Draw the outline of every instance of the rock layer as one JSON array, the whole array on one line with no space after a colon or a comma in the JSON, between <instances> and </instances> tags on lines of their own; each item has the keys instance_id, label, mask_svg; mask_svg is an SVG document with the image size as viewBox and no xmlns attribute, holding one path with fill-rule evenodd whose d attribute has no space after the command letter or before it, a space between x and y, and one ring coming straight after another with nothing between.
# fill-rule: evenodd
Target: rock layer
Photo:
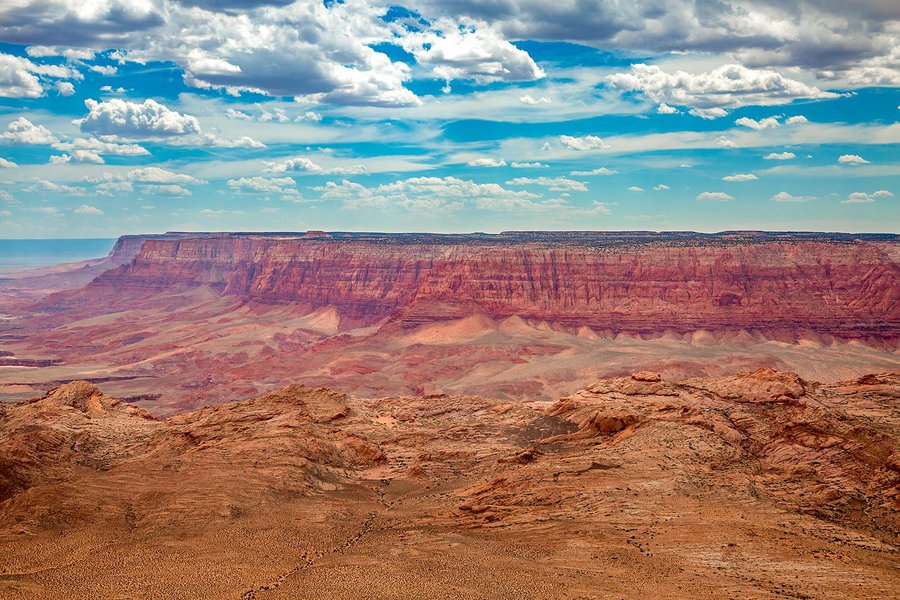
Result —
<instances>
[{"instance_id":1,"label":"rock layer","mask_svg":"<svg viewBox=\"0 0 900 600\"><path fill-rule=\"evenodd\" d=\"M292 304L307 312L332 306L347 324L373 324L389 317L411 326L481 313L498 320L514 316L574 327L643 334L683 333L701 330L755 330L774 336L812 335L891 342L900 336L900 243L897 236L856 236L817 234L645 234L561 233L458 236L312 233L305 235L214 234L146 239L132 262L102 274L81 293L56 295L42 305L56 310L87 301L110 308L149 302L160 296L199 288L261 304Z\"/></svg>"}]
</instances>

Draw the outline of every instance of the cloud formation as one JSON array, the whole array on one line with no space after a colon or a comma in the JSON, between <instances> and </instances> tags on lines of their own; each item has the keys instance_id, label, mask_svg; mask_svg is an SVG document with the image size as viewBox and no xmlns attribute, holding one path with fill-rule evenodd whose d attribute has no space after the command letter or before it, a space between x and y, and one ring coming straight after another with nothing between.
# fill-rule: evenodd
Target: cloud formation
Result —
<instances>
[{"instance_id":1,"label":"cloud formation","mask_svg":"<svg viewBox=\"0 0 900 600\"><path fill-rule=\"evenodd\" d=\"M664 72L658 65L641 64L632 65L629 72L612 74L606 77L606 84L621 91L640 92L657 104L692 107L697 117L712 118L726 115L726 110L751 105L770 105L785 104L797 99L810 98L835 98L837 94L824 91L799 81L788 78L773 70L765 69L751 69L739 64L727 64L708 72L695 74L679 70L673 73Z\"/></svg>"},{"instance_id":2,"label":"cloud formation","mask_svg":"<svg viewBox=\"0 0 900 600\"><path fill-rule=\"evenodd\" d=\"M98 135L107 135L125 138L142 139L189 135L202 133L199 122L195 117L172 110L152 99L148 99L140 103L115 98L104 101L90 99L84 100L89 112L79 123L81 130Z\"/></svg>"}]
</instances>

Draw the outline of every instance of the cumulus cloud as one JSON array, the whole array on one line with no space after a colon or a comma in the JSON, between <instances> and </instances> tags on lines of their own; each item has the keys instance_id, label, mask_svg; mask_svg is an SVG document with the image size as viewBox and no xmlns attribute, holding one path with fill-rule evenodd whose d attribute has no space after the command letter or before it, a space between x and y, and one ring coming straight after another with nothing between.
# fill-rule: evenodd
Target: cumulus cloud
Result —
<instances>
[{"instance_id":1,"label":"cumulus cloud","mask_svg":"<svg viewBox=\"0 0 900 600\"><path fill-rule=\"evenodd\" d=\"M80 130L98 135L108 135L126 138L164 138L174 136L181 136L201 133L200 123L195 117L174 111L152 99L137 103L115 98L104 101L99 101L92 99L85 100L85 104L89 111L86 117L79 121Z\"/></svg>"},{"instance_id":2,"label":"cumulus cloud","mask_svg":"<svg viewBox=\"0 0 900 600\"><path fill-rule=\"evenodd\" d=\"M693 108L688 111L689 114L706 120L714 120L726 116L728 112L724 109L719 107L714 107L710 108Z\"/></svg>"},{"instance_id":3,"label":"cumulus cloud","mask_svg":"<svg viewBox=\"0 0 900 600\"><path fill-rule=\"evenodd\" d=\"M286 159L279 162L266 162L266 171L279 173L290 172L323 175L335 174L344 175L364 174L368 171L365 166L361 164L328 168L324 168L307 157L301 157L299 156Z\"/></svg>"},{"instance_id":4,"label":"cumulus cloud","mask_svg":"<svg viewBox=\"0 0 900 600\"><path fill-rule=\"evenodd\" d=\"M115 66L103 65L93 65L89 67L89 70L95 72L104 76L113 76L117 74L118 70Z\"/></svg>"},{"instance_id":5,"label":"cumulus cloud","mask_svg":"<svg viewBox=\"0 0 900 600\"><path fill-rule=\"evenodd\" d=\"M69 154L55 155L50 157L49 162L52 164L77 163L104 164L104 160L98 153L88 150L74 150Z\"/></svg>"},{"instance_id":6,"label":"cumulus cloud","mask_svg":"<svg viewBox=\"0 0 900 600\"><path fill-rule=\"evenodd\" d=\"M551 99L545 96L541 96L536 98L528 94L519 97L519 101L524 104L529 105L549 104L553 101Z\"/></svg>"},{"instance_id":7,"label":"cumulus cloud","mask_svg":"<svg viewBox=\"0 0 900 600\"><path fill-rule=\"evenodd\" d=\"M796 158L796 154L792 152L784 151L786 152L777 153L773 152L763 156L763 159L768 160L788 160Z\"/></svg>"},{"instance_id":8,"label":"cumulus cloud","mask_svg":"<svg viewBox=\"0 0 900 600\"><path fill-rule=\"evenodd\" d=\"M440 20L433 23L429 30L408 30L400 41L401 45L414 56L419 64L431 66L435 75L444 80L465 79L485 83L499 81L532 81L545 77L545 73L528 54L501 37L493 29L482 26L471 26L460 28L457 22L450 20Z\"/></svg>"},{"instance_id":9,"label":"cumulus cloud","mask_svg":"<svg viewBox=\"0 0 900 600\"><path fill-rule=\"evenodd\" d=\"M642 187L638 186L630 186L628 189L628 191L635 192L643 192L644 190Z\"/></svg>"},{"instance_id":10,"label":"cumulus cloud","mask_svg":"<svg viewBox=\"0 0 900 600\"><path fill-rule=\"evenodd\" d=\"M24 117L19 117L8 124L6 132L0 135L0 141L11 144L36 145L47 145L55 143L57 139L50 130L40 125L36 125Z\"/></svg>"},{"instance_id":11,"label":"cumulus cloud","mask_svg":"<svg viewBox=\"0 0 900 600\"><path fill-rule=\"evenodd\" d=\"M581 151L586 151L604 149L610 148L600 137L589 135L582 137L575 137L562 134L559 138L560 143L565 147L572 150Z\"/></svg>"},{"instance_id":12,"label":"cumulus cloud","mask_svg":"<svg viewBox=\"0 0 900 600\"><path fill-rule=\"evenodd\" d=\"M410 67L370 47L378 42L396 42L396 30L380 18L387 9L361 0L331 3L313 2L270 2L263 10L253 10L258 3L229 4L235 10L223 10L223 3L162 0L148 2L124 0L84 3L71 0L27 0L0 5L0 38L15 43L118 49L121 61L172 61L185 70L184 82L193 87L223 89L231 93L254 91L275 96L308 96L334 103L404 106L416 104L419 100L403 85L410 77ZM201 4L209 10L198 10L189 4Z\"/></svg>"},{"instance_id":13,"label":"cumulus cloud","mask_svg":"<svg viewBox=\"0 0 900 600\"><path fill-rule=\"evenodd\" d=\"M657 110L657 114L676 114L680 112L678 109L663 102L658 105Z\"/></svg>"},{"instance_id":14,"label":"cumulus cloud","mask_svg":"<svg viewBox=\"0 0 900 600\"><path fill-rule=\"evenodd\" d=\"M130 193L134 190L133 185L130 181L108 181L110 182L99 183L95 189L95 194L103 196L112 196Z\"/></svg>"},{"instance_id":15,"label":"cumulus cloud","mask_svg":"<svg viewBox=\"0 0 900 600\"><path fill-rule=\"evenodd\" d=\"M737 148L738 146L734 141L724 136L719 136L716 140L717 145L726 148Z\"/></svg>"},{"instance_id":16,"label":"cumulus cloud","mask_svg":"<svg viewBox=\"0 0 900 600\"><path fill-rule=\"evenodd\" d=\"M772 128L777 128L780 124L776 117L768 117L757 121L753 119L745 117L741 117L735 121L736 124L755 130L760 130Z\"/></svg>"},{"instance_id":17,"label":"cumulus cloud","mask_svg":"<svg viewBox=\"0 0 900 600\"><path fill-rule=\"evenodd\" d=\"M695 200L700 201L707 201L728 202L734 200L734 197L726 193L722 192L702 192L696 196Z\"/></svg>"},{"instance_id":18,"label":"cumulus cloud","mask_svg":"<svg viewBox=\"0 0 900 600\"><path fill-rule=\"evenodd\" d=\"M18 166L16 163L10 160L0 157L0 168L17 168Z\"/></svg>"},{"instance_id":19,"label":"cumulus cloud","mask_svg":"<svg viewBox=\"0 0 900 600\"><path fill-rule=\"evenodd\" d=\"M609 169L605 167L600 167L590 170L580 170L572 171L569 175L576 176L610 176L619 173L615 170Z\"/></svg>"},{"instance_id":20,"label":"cumulus cloud","mask_svg":"<svg viewBox=\"0 0 900 600\"><path fill-rule=\"evenodd\" d=\"M104 214L102 210L94 206L86 204L82 204L73 210L74 213L88 215L99 216Z\"/></svg>"},{"instance_id":21,"label":"cumulus cloud","mask_svg":"<svg viewBox=\"0 0 900 600\"><path fill-rule=\"evenodd\" d=\"M879 1L852 4L815 0L798 0L789 4L758 0L720 0L713 2L699 2L692 0L672 0L665 2L620 2L613 0L596 0L587 10L582 2L548 2L544 0L505 0L501 2L473 2L469 0L414 0L412 5L427 13L460 16L489 22L508 38L547 41L565 40L602 49L617 48L639 53L654 52L660 53L675 52L731 53L749 66L798 66L809 70L841 72L864 64L876 79L889 73L894 49L898 47L895 23L899 14L893 2Z\"/></svg>"},{"instance_id":22,"label":"cumulus cloud","mask_svg":"<svg viewBox=\"0 0 900 600\"><path fill-rule=\"evenodd\" d=\"M808 119L802 115L796 115L788 118L784 123L791 125L808 123Z\"/></svg>"},{"instance_id":23,"label":"cumulus cloud","mask_svg":"<svg viewBox=\"0 0 900 600\"><path fill-rule=\"evenodd\" d=\"M692 114L706 118L713 118L727 114L725 110L750 105L769 105L784 104L800 98L825 98L838 97L835 93L824 92L813 86L787 78L775 71L764 69L752 69L736 64L729 64L705 73L694 74L683 71L668 74L657 65L641 64L631 65L630 72L613 74L606 77L606 82L609 86L625 91L640 92L656 103L692 107Z\"/></svg>"},{"instance_id":24,"label":"cumulus cloud","mask_svg":"<svg viewBox=\"0 0 900 600\"><path fill-rule=\"evenodd\" d=\"M506 182L507 185L535 185L547 187L552 191L588 191L586 185L582 182L562 177L550 178L552 177L543 177L533 178L522 177L512 179Z\"/></svg>"},{"instance_id":25,"label":"cumulus cloud","mask_svg":"<svg viewBox=\"0 0 900 600\"><path fill-rule=\"evenodd\" d=\"M841 155L838 159L838 163L843 164L858 165L865 164L869 164L869 161L858 155L852 154Z\"/></svg>"},{"instance_id":26,"label":"cumulus cloud","mask_svg":"<svg viewBox=\"0 0 900 600\"><path fill-rule=\"evenodd\" d=\"M539 162L513 162L509 165L513 168L547 168L548 166L547 164Z\"/></svg>"},{"instance_id":27,"label":"cumulus cloud","mask_svg":"<svg viewBox=\"0 0 900 600\"><path fill-rule=\"evenodd\" d=\"M782 191L772 196L771 200L777 202L790 202L801 203L816 199L816 196L795 196L787 192Z\"/></svg>"},{"instance_id":28,"label":"cumulus cloud","mask_svg":"<svg viewBox=\"0 0 900 600\"><path fill-rule=\"evenodd\" d=\"M300 195L296 188L296 181L290 177L274 177L268 178L258 176L227 180L227 184L234 192L269 193L283 195Z\"/></svg>"},{"instance_id":29,"label":"cumulus cloud","mask_svg":"<svg viewBox=\"0 0 900 600\"><path fill-rule=\"evenodd\" d=\"M176 184L153 184L142 186L141 193L145 195L179 197L185 197L192 196L192 192L188 189Z\"/></svg>"},{"instance_id":30,"label":"cumulus cloud","mask_svg":"<svg viewBox=\"0 0 900 600\"><path fill-rule=\"evenodd\" d=\"M205 182L189 175L175 172L159 167L151 166L133 169L127 173L126 178L132 181L146 183L175 184L199 184Z\"/></svg>"},{"instance_id":31,"label":"cumulus cloud","mask_svg":"<svg viewBox=\"0 0 900 600\"><path fill-rule=\"evenodd\" d=\"M893 193L887 190L879 190L873 193L857 192L850 193L845 200L841 201L842 204L859 204L875 202L878 198L890 198L895 197Z\"/></svg>"},{"instance_id":32,"label":"cumulus cloud","mask_svg":"<svg viewBox=\"0 0 900 600\"><path fill-rule=\"evenodd\" d=\"M86 190L81 187L70 186L65 184L60 184L44 179L40 179L25 189L31 192L45 192L58 193L78 196L82 196L86 194Z\"/></svg>"},{"instance_id":33,"label":"cumulus cloud","mask_svg":"<svg viewBox=\"0 0 900 600\"><path fill-rule=\"evenodd\" d=\"M54 84L59 94L63 96L69 96L74 95L75 91L74 85L70 82L66 81L58 81Z\"/></svg>"},{"instance_id":34,"label":"cumulus cloud","mask_svg":"<svg viewBox=\"0 0 900 600\"><path fill-rule=\"evenodd\" d=\"M503 167L507 166L506 160L501 159L497 159L488 157L484 157L471 160L466 163L470 166L479 167Z\"/></svg>"},{"instance_id":35,"label":"cumulus cloud","mask_svg":"<svg viewBox=\"0 0 900 600\"><path fill-rule=\"evenodd\" d=\"M517 205L521 206L539 198L537 194L525 191L513 191L494 183L483 184L454 177L414 177L370 188L345 179L339 183L328 182L324 185L313 188L325 199L341 199L348 208L374 207L378 208L395 207L411 209L436 209L447 210L460 208L468 204L475 204L485 208L489 205L496 206L501 202L511 206Z\"/></svg>"},{"instance_id":36,"label":"cumulus cloud","mask_svg":"<svg viewBox=\"0 0 900 600\"><path fill-rule=\"evenodd\" d=\"M653 188L656 191L665 191L670 189L670 187L664 184L659 184Z\"/></svg>"},{"instance_id":37,"label":"cumulus cloud","mask_svg":"<svg viewBox=\"0 0 900 600\"><path fill-rule=\"evenodd\" d=\"M143 184L166 184L195 185L207 183L202 180L186 174L174 172L164 168L153 166L136 168L124 173L104 173L98 176L91 175L83 177L81 181L97 184L132 182Z\"/></svg>"},{"instance_id":38,"label":"cumulus cloud","mask_svg":"<svg viewBox=\"0 0 900 600\"><path fill-rule=\"evenodd\" d=\"M67 141L53 142L52 147L58 150L71 151L83 150L93 152L97 154L130 156L149 155L149 151L141 146L136 144L124 144L104 141L94 138L77 138Z\"/></svg>"},{"instance_id":39,"label":"cumulus cloud","mask_svg":"<svg viewBox=\"0 0 900 600\"><path fill-rule=\"evenodd\" d=\"M36 98L42 96L46 90L41 78L77 79L82 77L78 71L66 66L50 65L39 65L26 58L0 53L0 97L29 98ZM65 95L64 90L74 89L71 83L65 82L57 82L64 85L56 89Z\"/></svg>"},{"instance_id":40,"label":"cumulus cloud","mask_svg":"<svg viewBox=\"0 0 900 600\"><path fill-rule=\"evenodd\" d=\"M749 173L739 173L737 174L729 175L722 178L723 181L736 182L743 182L757 180L758 178L755 174Z\"/></svg>"}]
</instances>

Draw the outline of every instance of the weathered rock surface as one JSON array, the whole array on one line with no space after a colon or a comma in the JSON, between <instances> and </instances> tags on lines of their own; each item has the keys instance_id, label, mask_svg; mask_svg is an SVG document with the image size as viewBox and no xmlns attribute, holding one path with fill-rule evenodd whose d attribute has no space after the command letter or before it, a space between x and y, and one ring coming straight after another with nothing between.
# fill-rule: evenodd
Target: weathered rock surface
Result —
<instances>
[{"instance_id":1,"label":"weathered rock surface","mask_svg":"<svg viewBox=\"0 0 900 600\"><path fill-rule=\"evenodd\" d=\"M331 598L446 597L478 598L641 597L855 598L892 597L899 585L900 373L882 373L824 386L789 373L763 369L731 376L670 381L651 372L604 380L555 403L514 403L471 396L436 395L368 399L294 385L262 397L184 413L160 421L82 381L64 385L33 401L4 408L0 416L0 596L5 598L176 597L215 598L327 597Z\"/></svg>"},{"instance_id":2,"label":"weathered rock surface","mask_svg":"<svg viewBox=\"0 0 900 600\"><path fill-rule=\"evenodd\" d=\"M133 262L100 275L82 294L56 296L42 306L60 308L87 301L110 307L145 303L162 293L206 287L220 294L265 304L291 303L308 312L332 306L346 323L373 324L389 317L409 326L482 314L498 320L514 316L568 326L645 334L753 330L777 336L821 335L895 342L900 332L900 243L895 236L854 237L824 234L660 234L599 232L452 236L405 234L341 234L287 235L215 234L145 240Z\"/></svg>"}]
</instances>

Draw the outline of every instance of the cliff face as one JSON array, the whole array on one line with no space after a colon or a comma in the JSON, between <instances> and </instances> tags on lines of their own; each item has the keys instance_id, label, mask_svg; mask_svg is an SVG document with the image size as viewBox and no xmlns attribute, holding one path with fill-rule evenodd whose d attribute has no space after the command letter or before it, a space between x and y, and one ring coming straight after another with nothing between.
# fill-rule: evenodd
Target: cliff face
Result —
<instances>
[{"instance_id":1,"label":"cliff face","mask_svg":"<svg viewBox=\"0 0 900 600\"><path fill-rule=\"evenodd\" d=\"M222 294L262 304L294 304L303 309L334 307L342 318L357 323L374 323L389 316L409 325L482 313L497 319L513 316L602 330L655 333L671 330L682 333L699 329L806 330L848 338L895 339L900 333L900 243L895 236L866 240L779 236L738 238L702 236L689 241L668 239L664 234L630 243L610 243L599 234L596 243L567 239L565 234L538 241L500 236L342 236L208 235L146 239L132 262L102 274L80 294L112 304L151 300L158 295L206 286Z\"/></svg>"}]
</instances>

